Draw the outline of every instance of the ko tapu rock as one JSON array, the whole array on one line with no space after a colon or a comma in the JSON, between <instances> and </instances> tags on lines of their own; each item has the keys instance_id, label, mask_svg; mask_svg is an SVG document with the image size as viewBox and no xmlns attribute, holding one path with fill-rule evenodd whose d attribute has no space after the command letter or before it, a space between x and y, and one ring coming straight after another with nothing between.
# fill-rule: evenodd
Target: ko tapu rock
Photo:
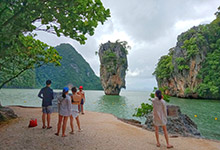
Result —
<instances>
[{"instance_id":1,"label":"ko tapu rock","mask_svg":"<svg viewBox=\"0 0 220 150\"><path fill-rule=\"evenodd\" d=\"M127 49L130 48L125 41L121 42L117 41L114 43L113 43L109 41L109 42L100 45L100 48L98 54L99 54L100 62L100 78L102 86L106 95L119 95L121 88L126 88L125 83L126 69L127 71L128 65L127 60L127 56L128 52Z\"/></svg>"}]
</instances>

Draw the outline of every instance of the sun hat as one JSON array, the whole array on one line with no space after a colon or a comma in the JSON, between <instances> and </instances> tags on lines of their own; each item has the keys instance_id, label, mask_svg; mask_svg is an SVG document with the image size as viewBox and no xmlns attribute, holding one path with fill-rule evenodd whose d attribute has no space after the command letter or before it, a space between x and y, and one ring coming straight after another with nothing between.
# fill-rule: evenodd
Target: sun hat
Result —
<instances>
[{"instance_id":1,"label":"sun hat","mask_svg":"<svg viewBox=\"0 0 220 150\"><path fill-rule=\"evenodd\" d=\"M64 87L63 89L63 93L64 91L65 93L69 91L69 88L68 87Z\"/></svg>"},{"instance_id":2,"label":"sun hat","mask_svg":"<svg viewBox=\"0 0 220 150\"><path fill-rule=\"evenodd\" d=\"M79 86L79 89L83 89L83 86Z\"/></svg>"}]
</instances>

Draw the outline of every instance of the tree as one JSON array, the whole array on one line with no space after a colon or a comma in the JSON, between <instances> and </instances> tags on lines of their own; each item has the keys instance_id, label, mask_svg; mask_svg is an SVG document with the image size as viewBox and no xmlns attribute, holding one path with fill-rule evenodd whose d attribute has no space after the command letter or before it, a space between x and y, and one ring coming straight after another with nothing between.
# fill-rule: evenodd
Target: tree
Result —
<instances>
[{"instance_id":1,"label":"tree","mask_svg":"<svg viewBox=\"0 0 220 150\"><path fill-rule=\"evenodd\" d=\"M61 58L55 49L33 38L37 35L32 33L35 31L43 31L61 36L66 36L78 41L81 44L85 44L86 39L86 35L93 35L99 21L102 25L106 19L110 16L110 10L104 8L100 0L52 0L1 0L0 3L0 73L0 89L6 83L18 76L26 70L32 68L41 66L48 63L53 63L58 66Z\"/></svg>"}]
</instances>

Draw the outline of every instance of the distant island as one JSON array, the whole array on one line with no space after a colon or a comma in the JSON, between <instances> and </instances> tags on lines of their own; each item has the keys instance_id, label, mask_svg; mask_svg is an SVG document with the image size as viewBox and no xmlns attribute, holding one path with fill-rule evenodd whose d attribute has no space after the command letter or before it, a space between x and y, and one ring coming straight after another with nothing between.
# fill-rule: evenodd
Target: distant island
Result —
<instances>
[{"instance_id":1,"label":"distant island","mask_svg":"<svg viewBox=\"0 0 220 150\"><path fill-rule=\"evenodd\" d=\"M60 89L66 86L70 83L77 87L81 85L85 88L83 89L92 90L102 90L101 82L100 81L99 77L96 76L94 72L90 66L82 56L69 44L60 44L60 45L55 47L55 48L62 57L61 64L61 66L55 66L51 64L45 65L39 68L28 70L22 74L22 75L17 78L16 78L4 86L4 88L40 88L45 85L45 81L48 79L51 79L53 83L52 82L52 87L56 89Z\"/></svg>"},{"instance_id":2,"label":"distant island","mask_svg":"<svg viewBox=\"0 0 220 150\"><path fill-rule=\"evenodd\" d=\"M167 94L174 96L186 98L197 98L216 99L220 99L220 14L216 12L216 19L209 24L196 26L190 29L186 32L178 36L178 41L175 47L170 49L169 54L161 57L153 74L156 75L157 82L159 87L165 89Z\"/></svg>"}]
</instances>

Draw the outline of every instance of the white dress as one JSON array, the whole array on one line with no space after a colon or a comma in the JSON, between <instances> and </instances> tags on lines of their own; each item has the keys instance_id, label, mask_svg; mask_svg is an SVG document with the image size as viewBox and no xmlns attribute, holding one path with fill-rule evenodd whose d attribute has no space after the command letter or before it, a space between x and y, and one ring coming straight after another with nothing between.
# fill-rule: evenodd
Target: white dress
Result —
<instances>
[{"instance_id":1,"label":"white dress","mask_svg":"<svg viewBox=\"0 0 220 150\"><path fill-rule=\"evenodd\" d=\"M160 101L157 97L153 99L152 98L153 108L153 122L155 126L163 126L167 124L167 110L165 102L162 98Z\"/></svg>"},{"instance_id":2,"label":"white dress","mask_svg":"<svg viewBox=\"0 0 220 150\"><path fill-rule=\"evenodd\" d=\"M71 105L71 99L69 95L66 95L66 98L63 98L61 95L58 99L58 105L57 103L58 107L58 113L62 116L70 116L71 114L72 105L71 107L72 103Z\"/></svg>"},{"instance_id":3,"label":"white dress","mask_svg":"<svg viewBox=\"0 0 220 150\"><path fill-rule=\"evenodd\" d=\"M73 118L75 118L79 115L78 106L77 104L72 104L72 110L71 111Z\"/></svg>"}]
</instances>

